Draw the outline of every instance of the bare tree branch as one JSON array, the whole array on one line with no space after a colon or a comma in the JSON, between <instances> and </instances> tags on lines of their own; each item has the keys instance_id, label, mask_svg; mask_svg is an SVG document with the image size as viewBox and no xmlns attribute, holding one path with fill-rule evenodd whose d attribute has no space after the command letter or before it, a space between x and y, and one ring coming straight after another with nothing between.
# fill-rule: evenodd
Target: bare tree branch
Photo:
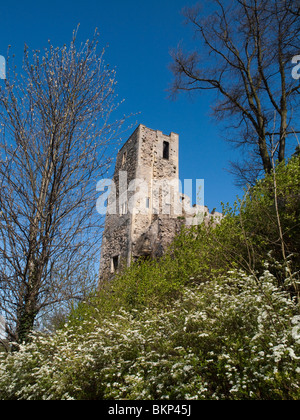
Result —
<instances>
[{"instance_id":1,"label":"bare tree branch","mask_svg":"<svg viewBox=\"0 0 300 420\"><path fill-rule=\"evenodd\" d=\"M0 202L0 310L4 313L12 335L19 341L25 340L37 317L47 307L79 296L87 285L84 280L86 270L93 265L95 253L98 253L102 219L96 212L96 181L106 174L111 162L109 147L118 137L124 119L111 122L111 114L118 106L115 93L115 72L106 65L103 58L104 50L98 55L98 36L76 48L76 30L69 47L55 48L50 44L42 56L38 51L30 55L27 45L24 51L23 72L20 77L8 71L5 89L0 90L0 183L1 187Z\"/></svg>"},{"instance_id":2,"label":"bare tree branch","mask_svg":"<svg viewBox=\"0 0 300 420\"><path fill-rule=\"evenodd\" d=\"M213 13L198 6L183 10L187 21L195 30L197 44L191 52L184 52L181 46L172 52L173 62L171 67L174 77L170 92L174 95L181 91L197 93L206 90L213 90L217 93L214 114L218 119L224 119L231 122L231 127L238 127L238 133L231 129L232 135L229 139L259 156L257 171L270 172L273 166L271 154L272 146L272 136L276 135L279 142L279 146L274 161L284 161L287 148L287 140L294 141L293 131L298 131L299 85L291 76L291 60L293 56L299 54L300 36L299 11L299 1L285 0L228 0L224 1L213 0ZM277 114L275 131L272 126L274 110Z\"/></svg>"}]
</instances>

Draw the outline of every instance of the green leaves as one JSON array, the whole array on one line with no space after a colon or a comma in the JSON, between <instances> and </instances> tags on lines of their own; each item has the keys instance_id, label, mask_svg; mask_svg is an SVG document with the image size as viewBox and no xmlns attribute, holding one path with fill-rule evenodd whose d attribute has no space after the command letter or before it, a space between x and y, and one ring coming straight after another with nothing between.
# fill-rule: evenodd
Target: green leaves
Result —
<instances>
[{"instance_id":1,"label":"green leaves","mask_svg":"<svg viewBox=\"0 0 300 420\"><path fill-rule=\"evenodd\" d=\"M21 347L18 353L0 356L0 399L186 399L300 399L299 386L300 372L298 366L300 354L299 327L299 308L290 299L289 295L278 288L275 278L267 271L258 279L241 272L233 271L227 276L192 287L183 287L181 299L173 301L163 309L124 310L120 308L104 318L89 318L76 325L70 324L52 336L34 335L30 344Z\"/></svg>"},{"instance_id":2,"label":"green leaves","mask_svg":"<svg viewBox=\"0 0 300 420\"><path fill-rule=\"evenodd\" d=\"M294 292L299 287L298 258L292 258L289 265L283 260L278 241L278 227L274 210L273 175L269 175L246 193L244 199L236 202L233 207L224 208L224 217L220 225L204 225L184 229L171 245L169 251L158 261L137 262L116 276L105 288L74 308L67 324L54 335L34 335L30 344L21 347L19 352L8 355L0 352L0 398L5 399L296 399L300 399L300 319L299 302ZM299 225L299 157L291 160L287 166L279 165L276 174L280 216L287 250L299 255L298 233Z\"/></svg>"}]
</instances>

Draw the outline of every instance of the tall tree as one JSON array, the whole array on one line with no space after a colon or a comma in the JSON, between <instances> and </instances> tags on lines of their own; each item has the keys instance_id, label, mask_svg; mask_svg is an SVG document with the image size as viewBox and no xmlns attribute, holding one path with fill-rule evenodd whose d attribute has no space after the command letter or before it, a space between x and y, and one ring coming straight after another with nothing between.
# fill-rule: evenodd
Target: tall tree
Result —
<instances>
[{"instance_id":1,"label":"tall tree","mask_svg":"<svg viewBox=\"0 0 300 420\"><path fill-rule=\"evenodd\" d=\"M205 90L214 90L218 94L213 108L215 117L231 122L232 134L230 139L238 146L244 146L250 153L244 166L240 163L234 165L239 175L248 180L258 175L259 170L269 173L272 168L272 138L275 139L275 160L284 161L287 149L287 142L299 129L298 116L300 84L291 77L292 57L299 54L299 37L300 33L299 10L300 0L212 0L207 11L200 6L185 9L184 14L188 23L193 26L199 45L191 52L187 53L180 47L172 53L173 58L172 69L174 76L171 93L176 94L180 91L198 92Z\"/></svg>"},{"instance_id":2,"label":"tall tree","mask_svg":"<svg viewBox=\"0 0 300 420\"><path fill-rule=\"evenodd\" d=\"M38 52L31 54L25 45L22 75L18 76L8 65L5 87L0 90L0 120L1 128L0 151L0 310L5 316L11 337L20 342L26 340L38 314L53 304L57 304L78 294L78 282L86 278L87 267L92 266L94 253L99 251L100 228L102 221L96 211L96 182L106 173L111 162L108 151L124 120L111 121L111 114L118 106L115 93L115 73L103 60L104 49L98 54L98 35L77 47L76 30L70 44L59 49L49 45L42 55Z\"/></svg>"}]
</instances>

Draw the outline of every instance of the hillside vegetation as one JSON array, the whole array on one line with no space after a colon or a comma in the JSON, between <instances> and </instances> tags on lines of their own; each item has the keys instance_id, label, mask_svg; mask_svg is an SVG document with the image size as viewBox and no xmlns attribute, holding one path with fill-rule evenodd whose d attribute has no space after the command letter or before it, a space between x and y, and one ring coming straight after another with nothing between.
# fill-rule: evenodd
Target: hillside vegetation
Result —
<instances>
[{"instance_id":1,"label":"hillside vegetation","mask_svg":"<svg viewBox=\"0 0 300 420\"><path fill-rule=\"evenodd\" d=\"M19 347L19 351L11 353L0 353L0 399L292 399L300 399L300 316L299 303L300 283L299 279L300 259L300 156L294 156L287 164L281 163L276 170L245 192L244 197L232 206L224 206L224 218L220 225L199 226L183 230L160 261L137 262L121 273L105 288L74 308L66 324L52 334L33 332L30 343Z\"/></svg>"}]
</instances>

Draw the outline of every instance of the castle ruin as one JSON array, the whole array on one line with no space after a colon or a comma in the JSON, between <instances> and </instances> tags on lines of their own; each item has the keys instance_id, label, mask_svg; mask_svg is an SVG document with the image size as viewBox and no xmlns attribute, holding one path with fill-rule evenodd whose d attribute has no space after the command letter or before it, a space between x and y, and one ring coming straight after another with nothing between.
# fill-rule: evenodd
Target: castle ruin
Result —
<instances>
[{"instance_id":1,"label":"castle ruin","mask_svg":"<svg viewBox=\"0 0 300 420\"><path fill-rule=\"evenodd\" d=\"M108 198L106 218L101 250L100 273L100 283L112 277L123 266L129 266L131 262L139 259L158 258L163 254L181 228L183 224L190 225L208 221L212 216L204 205L195 205L191 207L189 197L181 193L179 177L179 136L173 132L168 136L157 130L150 129L143 125L139 125L118 153L113 180L113 187ZM222 215L215 212L214 217L218 218Z\"/></svg>"}]
</instances>

